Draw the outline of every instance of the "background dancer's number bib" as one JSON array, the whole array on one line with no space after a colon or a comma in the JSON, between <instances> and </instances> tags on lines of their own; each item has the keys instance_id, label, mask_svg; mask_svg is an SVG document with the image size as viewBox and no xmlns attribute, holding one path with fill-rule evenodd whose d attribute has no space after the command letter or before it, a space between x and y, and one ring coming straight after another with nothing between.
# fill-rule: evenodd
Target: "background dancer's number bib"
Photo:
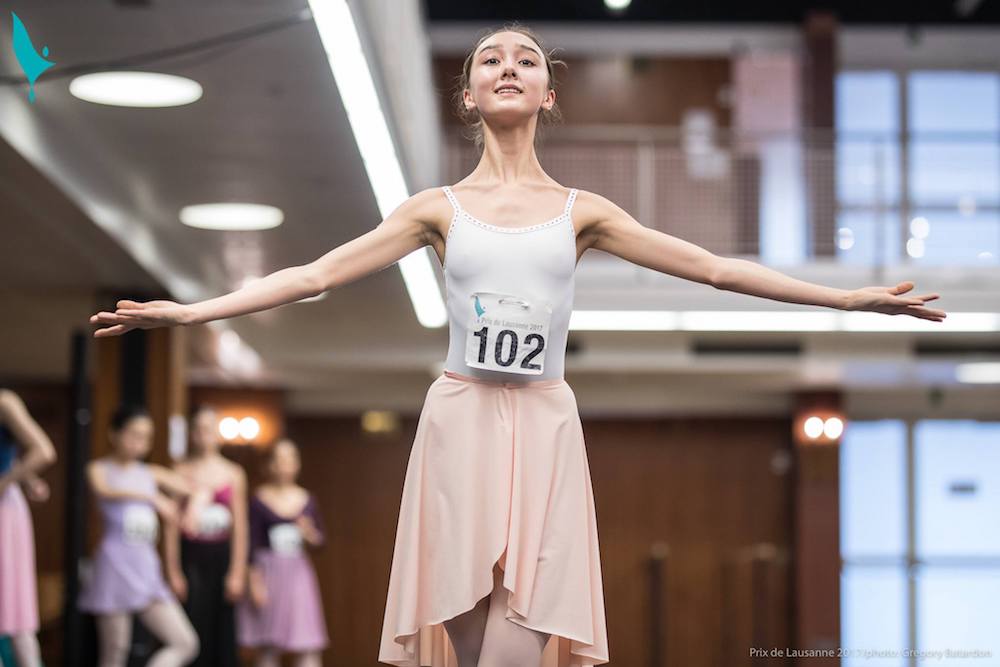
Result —
<instances>
[{"instance_id":1,"label":"background dancer's number bib","mask_svg":"<svg viewBox=\"0 0 1000 667\"><path fill-rule=\"evenodd\" d=\"M468 366L488 370L524 374L541 374L544 369L545 348L548 343L552 310L548 304L536 302L514 295L485 292L476 292L470 295L465 362Z\"/></svg>"},{"instance_id":2,"label":"background dancer's number bib","mask_svg":"<svg viewBox=\"0 0 1000 667\"><path fill-rule=\"evenodd\" d=\"M300 530L295 524L289 523L280 523L272 526L268 532L268 537L271 550L276 553L282 555L296 555L301 553L303 539Z\"/></svg>"},{"instance_id":3,"label":"background dancer's number bib","mask_svg":"<svg viewBox=\"0 0 1000 667\"><path fill-rule=\"evenodd\" d=\"M214 503L204 508L199 512L198 517L197 527L199 535L205 537L212 536L224 533L228 531L232 525L232 515L229 509L225 505L218 503Z\"/></svg>"},{"instance_id":4,"label":"background dancer's number bib","mask_svg":"<svg viewBox=\"0 0 1000 667\"><path fill-rule=\"evenodd\" d=\"M125 508L123 519L123 531L125 540L130 543L137 544L155 544L158 534L158 519L155 511L152 507L144 505L131 505Z\"/></svg>"}]
</instances>

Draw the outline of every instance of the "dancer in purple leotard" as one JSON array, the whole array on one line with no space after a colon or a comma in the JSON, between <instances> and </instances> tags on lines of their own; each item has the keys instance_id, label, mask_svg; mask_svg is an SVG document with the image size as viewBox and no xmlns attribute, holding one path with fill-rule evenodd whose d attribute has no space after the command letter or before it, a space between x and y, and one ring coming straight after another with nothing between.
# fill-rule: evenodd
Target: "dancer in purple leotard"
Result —
<instances>
[{"instance_id":1,"label":"dancer in purple leotard","mask_svg":"<svg viewBox=\"0 0 1000 667\"><path fill-rule=\"evenodd\" d=\"M79 607L97 616L100 651L100 667L125 667L131 642L131 614L138 614L141 621L164 644L147 663L152 667L179 667L191 661L198 653L198 637L164 580L156 545L159 529L158 514L165 521L177 521L176 503L161 492L161 488L178 495L186 495L189 489L183 479L165 468L144 463L142 459L149 451L153 433L153 423L146 410L136 407L123 407L113 416L110 435L112 455L89 463L87 471L90 488L97 498L104 524L103 537L94 555L91 575L78 601Z\"/></svg>"}]
</instances>

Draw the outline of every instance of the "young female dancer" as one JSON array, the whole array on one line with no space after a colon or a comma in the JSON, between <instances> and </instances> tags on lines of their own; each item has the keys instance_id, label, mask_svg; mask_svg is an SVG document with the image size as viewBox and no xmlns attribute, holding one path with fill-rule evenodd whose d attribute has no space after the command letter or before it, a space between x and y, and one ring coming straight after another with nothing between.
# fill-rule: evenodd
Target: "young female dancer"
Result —
<instances>
[{"instance_id":1,"label":"young female dancer","mask_svg":"<svg viewBox=\"0 0 1000 667\"><path fill-rule=\"evenodd\" d=\"M154 423L144 408L124 405L112 417L109 437L112 447L111 455L88 463L87 476L91 490L97 498L104 522L104 534L93 559L92 574L78 602L80 608L97 616L100 667L125 667L131 643L131 615L138 614L142 623L164 644L147 663L151 667L178 667L185 665L198 654L198 641L194 630L164 581L156 545L158 528L157 513L168 523L177 521L177 504L159 490L186 496L188 488L184 480L165 468L142 462L151 447Z\"/></svg>"},{"instance_id":2,"label":"young female dancer","mask_svg":"<svg viewBox=\"0 0 1000 667\"><path fill-rule=\"evenodd\" d=\"M445 370L428 388L405 477L378 660L403 666L454 664L456 656L439 652L445 627L460 666L537 665L549 635L557 635L559 661L574 665L600 664L609 661L595 513L582 431L573 392L562 376L576 264L583 251L593 247L657 271L720 288L776 300L848 310L864 310L941 321L946 313L923 306L939 295L905 296L914 283L843 290L801 281L747 260L717 256L701 247L644 226L602 195L563 187L544 172L533 149L538 121L554 113L553 62L533 31L517 26L483 35L464 62L461 107L474 117L484 153L473 172L452 188L431 188L411 196L373 230L306 265L283 269L233 293L186 306L169 301L119 301L116 312L97 312L90 322L105 325L94 336L116 335L132 329L202 322L263 310L350 283L390 265L420 247L432 246L444 268L448 296L449 346Z\"/></svg>"},{"instance_id":3,"label":"young female dancer","mask_svg":"<svg viewBox=\"0 0 1000 667\"><path fill-rule=\"evenodd\" d=\"M37 667L42 664L36 634L39 624L34 548L34 536L30 513L20 486L24 485L30 497L43 498L48 496L47 486L34 474L55 461L56 455L52 442L28 412L21 398L12 391L0 388L0 636L9 635L19 667Z\"/></svg>"},{"instance_id":4,"label":"young female dancer","mask_svg":"<svg viewBox=\"0 0 1000 667\"><path fill-rule=\"evenodd\" d=\"M301 468L299 450L292 441L283 438L269 450L267 468L268 482L258 487L250 500L251 563L249 573L250 599L240 603L238 614L240 645L258 648L257 667L277 667L282 652L297 653L296 667L318 667L321 663L320 655L328 641L319 588L314 569L304 547L322 545L324 538L316 497L295 483Z\"/></svg>"},{"instance_id":5,"label":"young female dancer","mask_svg":"<svg viewBox=\"0 0 1000 667\"><path fill-rule=\"evenodd\" d=\"M199 636L201 649L193 667L236 667L238 663L234 603L242 597L244 591L247 551L247 517L246 476L241 467L223 457L220 450L217 413L209 407L199 405L191 413L189 421L189 453L186 459L176 464L174 469L192 487L192 494L183 505L181 521L165 528L165 556L168 579L175 594L183 601L185 609Z\"/></svg>"}]
</instances>

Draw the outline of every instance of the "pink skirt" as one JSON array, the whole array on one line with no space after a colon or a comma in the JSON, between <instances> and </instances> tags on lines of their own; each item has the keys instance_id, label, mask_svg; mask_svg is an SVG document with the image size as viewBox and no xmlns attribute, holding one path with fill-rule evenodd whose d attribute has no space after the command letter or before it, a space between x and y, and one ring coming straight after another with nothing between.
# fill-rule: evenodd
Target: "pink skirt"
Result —
<instances>
[{"instance_id":1,"label":"pink skirt","mask_svg":"<svg viewBox=\"0 0 1000 667\"><path fill-rule=\"evenodd\" d=\"M588 460L574 392L563 379L534 381L528 384L490 382L446 371L428 389L407 466L398 521L378 661L405 667L457 667L457 660L442 622L470 610L493 589L493 568L496 563L503 569L502 582L508 593L506 617L513 623L552 635L543 655L543 667L572 667L609 662L596 516Z\"/></svg>"},{"instance_id":2,"label":"pink skirt","mask_svg":"<svg viewBox=\"0 0 1000 667\"><path fill-rule=\"evenodd\" d=\"M0 636L37 632L39 624L35 563L33 526L27 503L18 485L13 483L0 496Z\"/></svg>"},{"instance_id":3,"label":"pink skirt","mask_svg":"<svg viewBox=\"0 0 1000 667\"><path fill-rule=\"evenodd\" d=\"M260 569L267 594L266 604L261 608L255 607L247 594L237 607L239 645L246 647L265 647L288 652L310 652L323 650L328 644L328 640L320 592L313 565L306 554L288 555L277 554L269 550L259 550L253 562Z\"/></svg>"}]
</instances>

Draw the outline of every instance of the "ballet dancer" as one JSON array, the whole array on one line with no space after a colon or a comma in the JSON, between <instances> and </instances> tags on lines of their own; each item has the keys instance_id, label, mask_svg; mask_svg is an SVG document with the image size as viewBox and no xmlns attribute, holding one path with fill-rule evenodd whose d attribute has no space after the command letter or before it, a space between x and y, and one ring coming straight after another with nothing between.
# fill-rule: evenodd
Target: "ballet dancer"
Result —
<instances>
[{"instance_id":1,"label":"ballet dancer","mask_svg":"<svg viewBox=\"0 0 1000 667\"><path fill-rule=\"evenodd\" d=\"M48 498L48 487L36 474L56 460L55 448L49 438L27 410L21 398L12 390L0 389L0 636L8 635L18 667L41 667L39 646L36 635L39 625L33 526L22 486L30 499L43 500Z\"/></svg>"},{"instance_id":2,"label":"ballet dancer","mask_svg":"<svg viewBox=\"0 0 1000 667\"><path fill-rule=\"evenodd\" d=\"M118 301L116 311L92 315L96 336L118 335L132 329L199 323L260 311L352 283L430 245L446 273L449 344L444 372L428 387L404 480L378 660L387 664L414 667L421 663L421 645L441 646L443 625L455 655L436 655L432 663L485 667L538 665L550 635L558 636L558 652L576 666L609 662L595 511L582 430L573 391L562 376L577 261L591 247L656 271L722 289L774 300L845 310L900 314L941 322L946 313L923 305L938 294L909 295L913 282L845 290L802 281L747 260L718 256L694 244L642 225L611 201L595 193L564 187L544 172L534 149L538 124L557 117L553 60L533 31L517 24L483 34L464 61L458 101L483 151L476 169L454 186L428 188L408 198L374 229L307 264L282 269L234 292L196 303Z\"/></svg>"},{"instance_id":3,"label":"ballet dancer","mask_svg":"<svg viewBox=\"0 0 1000 667\"><path fill-rule=\"evenodd\" d=\"M88 463L87 477L90 488L97 498L104 524L103 536L92 561L92 572L78 600L79 608L97 617L100 667L125 667L130 652L132 615L137 614L140 620L163 645L148 661L149 667L177 667L188 664L198 653L197 635L164 581L156 545L159 529L157 514L167 523L178 521L177 503L162 491L184 497L190 492L184 480L167 468L142 462L150 450L153 434L153 422L146 409L135 406L121 406L112 417L109 432L111 455Z\"/></svg>"},{"instance_id":4,"label":"ballet dancer","mask_svg":"<svg viewBox=\"0 0 1000 667\"><path fill-rule=\"evenodd\" d=\"M324 540L317 502L311 493L296 483L301 466L299 449L291 440L281 439L269 449L267 463L267 482L257 488L250 501L251 564L249 570L249 597L238 606L239 645L258 649L256 667L278 667L282 653L295 653L295 667L317 667L321 665L321 653L328 641L318 581L305 547L319 547Z\"/></svg>"},{"instance_id":5,"label":"ballet dancer","mask_svg":"<svg viewBox=\"0 0 1000 667\"><path fill-rule=\"evenodd\" d=\"M164 531L166 568L171 588L181 601L199 637L201 650L192 667L238 667L234 603L242 597L245 588L247 549L247 485L245 473L240 466L226 459L220 452L218 417L214 409L207 406L195 406L189 418L189 448L187 457L173 467L192 489L192 494L181 507L181 522L167 525Z\"/></svg>"}]
</instances>

